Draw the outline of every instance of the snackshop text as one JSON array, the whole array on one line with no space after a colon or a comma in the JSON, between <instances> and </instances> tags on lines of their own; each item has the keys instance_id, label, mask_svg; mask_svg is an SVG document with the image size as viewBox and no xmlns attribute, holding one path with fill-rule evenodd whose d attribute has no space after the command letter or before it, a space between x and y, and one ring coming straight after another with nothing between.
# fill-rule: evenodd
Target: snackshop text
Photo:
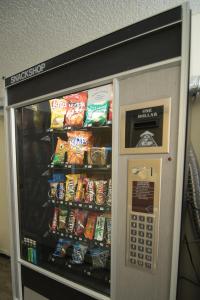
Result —
<instances>
[{"instance_id":1,"label":"snackshop text","mask_svg":"<svg viewBox=\"0 0 200 300\"><path fill-rule=\"evenodd\" d=\"M42 63L38 65L27 70L23 71L22 72L15 75L11 76L11 84L13 84L26 79L33 76L38 74L42 72L43 72L44 68L45 70L46 64L44 63Z\"/></svg>"}]
</instances>

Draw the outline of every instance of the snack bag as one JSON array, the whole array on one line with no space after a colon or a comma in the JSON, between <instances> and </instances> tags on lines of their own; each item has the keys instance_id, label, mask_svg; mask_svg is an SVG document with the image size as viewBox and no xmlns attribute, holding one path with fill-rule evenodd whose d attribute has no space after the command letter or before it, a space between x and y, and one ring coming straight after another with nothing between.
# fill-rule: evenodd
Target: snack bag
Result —
<instances>
[{"instance_id":1,"label":"snack bag","mask_svg":"<svg viewBox=\"0 0 200 300\"><path fill-rule=\"evenodd\" d=\"M89 215L87 221L87 222L84 233L85 238L90 239L88 240L92 240L94 236L95 228L96 221L97 217L97 214L95 213L89 213Z\"/></svg>"},{"instance_id":2,"label":"snack bag","mask_svg":"<svg viewBox=\"0 0 200 300\"><path fill-rule=\"evenodd\" d=\"M72 131L67 133L68 139L69 148L67 154L67 159L69 164L75 164L82 165L84 160L84 151L87 151L92 145L92 132L78 131Z\"/></svg>"},{"instance_id":3,"label":"snack bag","mask_svg":"<svg viewBox=\"0 0 200 300\"><path fill-rule=\"evenodd\" d=\"M58 228L60 230L65 230L66 228L66 224L68 212L66 209L60 209L59 213Z\"/></svg>"},{"instance_id":4,"label":"snack bag","mask_svg":"<svg viewBox=\"0 0 200 300\"><path fill-rule=\"evenodd\" d=\"M84 258L87 251L87 245L79 243L80 242L76 242L73 246L73 250L71 263L78 264L82 264L84 262Z\"/></svg>"},{"instance_id":5,"label":"snack bag","mask_svg":"<svg viewBox=\"0 0 200 300\"><path fill-rule=\"evenodd\" d=\"M85 227L87 219L88 213L89 212L82 210L78 210L78 208L75 212L75 216L76 220L75 224L74 233L76 236L81 236L84 232Z\"/></svg>"},{"instance_id":6,"label":"snack bag","mask_svg":"<svg viewBox=\"0 0 200 300\"><path fill-rule=\"evenodd\" d=\"M49 100L49 102L51 110L51 123L50 127L53 129L61 129L63 128L63 124L64 118L66 112L66 108L67 104L65 99L59 98L61 99L55 99Z\"/></svg>"},{"instance_id":7,"label":"snack bag","mask_svg":"<svg viewBox=\"0 0 200 300\"><path fill-rule=\"evenodd\" d=\"M89 149L88 152L87 159L88 157L88 164L91 165L96 165L101 166L106 165L106 148L104 147L93 147Z\"/></svg>"},{"instance_id":8,"label":"snack bag","mask_svg":"<svg viewBox=\"0 0 200 300\"><path fill-rule=\"evenodd\" d=\"M92 250L91 248L89 253L92 261L92 265L93 267L98 269L100 268L104 268L106 267L109 255L109 250L100 248L93 248Z\"/></svg>"},{"instance_id":9,"label":"snack bag","mask_svg":"<svg viewBox=\"0 0 200 300\"><path fill-rule=\"evenodd\" d=\"M108 119L108 123L112 123L112 100L110 100L109 105Z\"/></svg>"},{"instance_id":10,"label":"snack bag","mask_svg":"<svg viewBox=\"0 0 200 300\"><path fill-rule=\"evenodd\" d=\"M94 239L98 241L103 241L105 232L104 233L105 229L105 216L101 215L102 216L98 216L97 219L96 223L95 234Z\"/></svg>"},{"instance_id":11,"label":"snack bag","mask_svg":"<svg viewBox=\"0 0 200 300\"><path fill-rule=\"evenodd\" d=\"M59 208L55 207L54 210L53 219L52 223L51 228L52 231L56 231L57 230L58 220L59 212Z\"/></svg>"},{"instance_id":12,"label":"snack bag","mask_svg":"<svg viewBox=\"0 0 200 300\"><path fill-rule=\"evenodd\" d=\"M66 175L66 185L65 200L68 201L73 201L75 198L77 183L80 176L80 174L70 174Z\"/></svg>"},{"instance_id":13,"label":"snack bag","mask_svg":"<svg viewBox=\"0 0 200 300\"><path fill-rule=\"evenodd\" d=\"M67 250L71 245L71 241L67 239L59 239L57 244L56 247L55 252L53 254L54 257L64 257L66 256L66 252Z\"/></svg>"},{"instance_id":14,"label":"snack bag","mask_svg":"<svg viewBox=\"0 0 200 300\"><path fill-rule=\"evenodd\" d=\"M113 99L113 91L112 84L108 84L108 85L101 86L91 89L88 90L88 103L91 104L101 104L105 102L108 102Z\"/></svg>"},{"instance_id":15,"label":"snack bag","mask_svg":"<svg viewBox=\"0 0 200 300\"><path fill-rule=\"evenodd\" d=\"M55 165L59 165L64 163L65 161L65 154L67 150L67 142L58 137L57 139L57 143L54 156L53 160L53 164Z\"/></svg>"},{"instance_id":16,"label":"snack bag","mask_svg":"<svg viewBox=\"0 0 200 300\"><path fill-rule=\"evenodd\" d=\"M92 203L95 199L95 184L94 180L89 178L85 178L84 180L85 184L85 201L83 202L88 203Z\"/></svg>"},{"instance_id":17,"label":"snack bag","mask_svg":"<svg viewBox=\"0 0 200 300\"><path fill-rule=\"evenodd\" d=\"M112 99L113 97L113 93L112 84L107 84L109 85L106 85L95 88L88 90L88 101L86 114L86 118L84 126L95 126L102 125L106 124L107 120L108 108L109 103Z\"/></svg>"},{"instance_id":18,"label":"snack bag","mask_svg":"<svg viewBox=\"0 0 200 300\"><path fill-rule=\"evenodd\" d=\"M53 198L57 197L57 191L59 183L59 182L64 181L64 175L60 173L54 173L52 178L48 180L48 181L50 185L50 189L49 194L48 192L49 197Z\"/></svg>"},{"instance_id":19,"label":"snack bag","mask_svg":"<svg viewBox=\"0 0 200 300\"><path fill-rule=\"evenodd\" d=\"M96 199L95 201L97 205L103 205L105 203L107 196L107 181L105 180L97 180L95 181L96 193Z\"/></svg>"},{"instance_id":20,"label":"snack bag","mask_svg":"<svg viewBox=\"0 0 200 300\"><path fill-rule=\"evenodd\" d=\"M111 206L112 202L111 204L112 200L112 181L110 178L108 182L108 186L107 201L107 205Z\"/></svg>"},{"instance_id":21,"label":"snack bag","mask_svg":"<svg viewBox=\"0 0 200 300\"><path fill-rule=\"evenodd\" d=\"M106 219L106 240L107 244L109 244L110 246L111 242L111 216L107 216Z\"/></svg>"},{"instance_id":22,"label":"snack bag","mask_svg":"<svg viewBox=\"0 0 200 300\"><path fill-rule=\"evenodd\" d=\"M71 210L69 214L68 221L67 230L69 233L73 233L75 224L75 220L76 212L75 210Z\"/></svg>"},{"instance_id":23,"label":"snack bag","mask_svg":"<svg viewBox=\"0 0 200 300\"><path fill-rule=\"evenodd\" d=\"M84 183L84 182L83 178L79 178L78 181L76 193L75 197L75 201L79 202L83 201L84 197L85 188Z\"/></svg>"},{"instance_id":24,"label":"snack bag","mask_svg":"<svg viewBox=\"0 0 200 300\"><path fill-rule=\"evenodd\" d=\"M87 92L80 92L80 93L68 95L69 96L64 96L64 100L65 99L67 103L66 112L64 120L64 126L69 126L81 127L83 126L84 116L86 108L87 94Z\"/></svg>"},{"instance_id":25,"label":"snack bag","mask_svg":"<svg viewBox=\"0 0 200 300\"><path fill-rule=\"evenodd\" d=\"M84 125L85 127L98 126L105 125L107 121L108 103L109 102L105 102L101 104L89 104L87 105L86 118Z\"/></svg>"}]
</instances>

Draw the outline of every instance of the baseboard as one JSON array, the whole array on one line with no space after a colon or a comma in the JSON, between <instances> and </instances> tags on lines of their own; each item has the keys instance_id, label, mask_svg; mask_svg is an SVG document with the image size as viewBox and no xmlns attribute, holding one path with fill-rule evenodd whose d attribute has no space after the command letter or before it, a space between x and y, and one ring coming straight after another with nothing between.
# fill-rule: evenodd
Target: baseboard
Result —
<instances>
[{"instance_id":1,"label":"baseboard","mask_svg":"<svg viewBox=\"0 0 200 300\"><path fill-rule=\"evenodd\" d=\"M5 258L10 259L10 255L6 252L0 250L0 256Z\"/></svg>"}]
</instances>

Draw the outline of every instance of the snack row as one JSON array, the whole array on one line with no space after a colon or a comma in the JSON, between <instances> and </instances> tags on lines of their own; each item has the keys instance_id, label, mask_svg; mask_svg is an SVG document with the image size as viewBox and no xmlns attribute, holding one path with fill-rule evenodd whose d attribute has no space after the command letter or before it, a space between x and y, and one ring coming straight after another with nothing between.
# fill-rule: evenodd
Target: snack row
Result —
<instances>
[{"instance_id":1,"label":"snack row","mask_svg":"<svg viewBox=\"0 0 200 300\"><path fill-rule=\"evenodd\" d=\"M54 173L52 179L49 180L50 188L49 197L59 199L57 200L69 202L70 201L89 203L95 203L98 205L102 205L106 204L111 206L112 194L112 183L111 179L107 180L98 180L93 178L89 178L82 174L70 174L66 175L59 173Z\"/></svg>"},{"instance_id":2,"label":"snack row","mask_svg":"<svg viewBox=\"0 0 200 300\"><path fill-rule=\"evenodd\" d=\"M73 240L65 239L59 239L57 243L56 248L53 254L53 257L57 257L64 258L70 257L69 262L73 264L83 264L85 260L88 264L88 262L95 268L105 268L107 264L110 254L108 249L104 249L96 247L94 248L89 249L87 245L85 243L75 242L71 241Z\"/></svg>"},{"instance_id":3,"label":"snack row","mask_svg":"<svg viewBox=\"0 0 200 300\"><path fill-rule=\"evenodd\" d=\"M112 97L113 99L112 85L111 84L103 86L92 89L78 93L65 96L55 99L49 100L51 111L51 129L61 129L64 127L79 127L98 126L105 125L109 120L111 123L112 117Z\"/></svg>"},{"instance_id":4,"label":"snack row","mask_svg":"<svg viewBox=\"0 0 200 300\"><path fill-rule=\"evenodd\" d=\"M77 209L71 209L69 210L65 208L61 208L55 207L54 210L53 218L51 226L51 230L54 232L58 230L70 235L73 235L79 237L85 237L86 239L100 241L98 242L106 241L107 244L111 244L111 214L103 214L95 212L89 212L85 210Z\"/></svg>"},{"instance_id":5,"label":"snack row","mask_svg":"<svg viewBox=\"0 0 200 300\"><path fill-rule=\"evenodd\" d=\"M67 132L68 140L63 140L58 137L54 155L52 163L56 166L62 165L65 163L71 164L82 165L85 161L89 165L93 165L104 166L110 163L111 157L111 147L93 147L92 142L92 132L77 131Z\"/></svg>"}]
</instances>

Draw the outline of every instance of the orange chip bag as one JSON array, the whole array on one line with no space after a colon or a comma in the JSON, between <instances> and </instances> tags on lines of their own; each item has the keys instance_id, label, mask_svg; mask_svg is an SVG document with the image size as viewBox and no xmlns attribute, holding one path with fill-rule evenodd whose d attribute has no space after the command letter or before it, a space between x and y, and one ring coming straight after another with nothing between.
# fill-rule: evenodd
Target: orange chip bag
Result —
<instances>
[{"instance_id":1,"label":"orange chip bag","mask_svg":"<svg viewBox=\"0 0 200 300\"><path fill-rule=\"evenodd\" d=\"M86 108L87 94L87 92L82 92L74 94L73 94L66 96L64 96L64 99L67 101L66 112L64 120L64 126L70 126L81 127L83 126L84 116Z\"/></svg>"},{"instance_id":2,"label":"orange chip bag","mask_svg":"<svg viewBox=\"0 0 200 300\"><path fill-rule=\"evenodd\" d=\"M88 150L92 145L92 132L80 131L72 131L67 133L68 139L68 145L67 160L69 164L75 164L82 165L84 160L84 152Z\"/></svg>"},{"instance_id":3,"label":"orange chip bag","mask_svg":"<svg viewBox=\"0 0 200 300\"><path fill-rule=\"evenodd\" d=\"M53 129L59 129L63 128L64 116L65 116L67 103L65 99L61 98L59 99L55 99L49 100L49 102L51 110L51 123L50 127Z\"/></svg>"}]
</instances>

